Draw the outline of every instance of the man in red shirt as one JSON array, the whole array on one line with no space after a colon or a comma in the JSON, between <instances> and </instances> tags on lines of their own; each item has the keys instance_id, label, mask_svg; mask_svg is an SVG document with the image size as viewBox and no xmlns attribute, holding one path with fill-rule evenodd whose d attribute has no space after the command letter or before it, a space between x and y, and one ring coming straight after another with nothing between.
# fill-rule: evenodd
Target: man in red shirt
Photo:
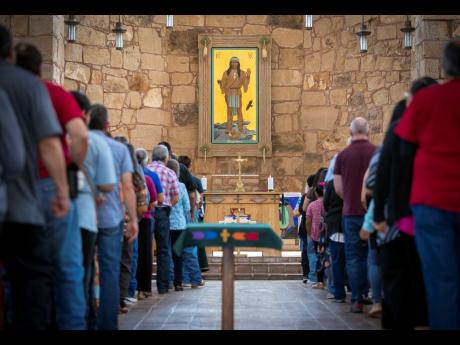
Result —
<instances>
[{"instance_id":1,"label":"man in red shirt","mask_svg":"<svg viewBox=\"0 0 460 345\"><path fill-rule=\"evenodd\" d=\"M426 289L430 328L435 329L460 329L460 142L460 40L456 39L449 42L445 47L443 55L443 65L447 78L445 83L431 86L418 92L414 97L395 130L395 134L405 140L418 146L415 157L413 177L410 201L415 219L415 239L422 266Z\"/></svg>"},{"instance_id":2,"label":"man in red shirt","mask_svg":"<svg viewBox=\"0 0 460 345\"><path fill-rule=\"evenodd\" d=\"M342 211L343 219L343 230L345 242L344 246L347 271L352 291L351 302L351 312L356 313L363 313L363 303L368 294L367 271L367 265L368 249L367 242L360 239L359 233L363 223L365 211L361 202L361 192L364 175L369 165L370 160L376 148L368 139L369 127L368 123L364 118L358 117L353 120L350 127L350 132L352 139L351 144L337 155L334 171L334 186L338 195L343 199L343 207Z\"/></svg>"},{"instance_id":3,"label":"man in red shirt","mask_svg":"<svg viewBox=\"0 0 460 345\"><path fill-rule=\"evenodd\" d=\"M41 159L39 163L40 180L38 186L46 222L45 227L51 242L51 252L54 256L52 259L55 267L55 271L53 284L56 321L58 329L73 330L82 330L86 328L85 315L85 304L83 284L83 256L81 244L81 234L78 223L78 215L76 205L76 195L72 195L72 186L76 180L72 180L72 173L67 174L70 178L68 182L71 192L71 207L66 216L58 218L51 212L52 200L54 193L55 185ZM81 110L72 95L60 86L44 81L63 132L61 140L68 172L74 171L83 165L88 145L88 137L87 128ZM29 44L21 43L16 46L16 65L27 70L40 77L41 71L42 57L37 48ZM69 139L71 144L66 144Z\"/></svg>"}]
</instances>

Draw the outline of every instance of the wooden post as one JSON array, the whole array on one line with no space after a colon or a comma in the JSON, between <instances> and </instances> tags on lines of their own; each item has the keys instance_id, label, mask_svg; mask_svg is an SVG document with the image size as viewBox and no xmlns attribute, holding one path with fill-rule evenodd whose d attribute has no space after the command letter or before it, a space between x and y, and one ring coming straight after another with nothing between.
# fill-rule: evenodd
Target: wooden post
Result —
<instances>
[{"instance_id":1,"label":"wooden post","mask_svg":"<svg viewBox=\"0 0 460 345\"><path fill-rule=\"evenodd\" d=\"M222 276L222 330L234 330L234 256L233 252L234 248L227 246L223 246Z\"/></svg>"}]
</instances>

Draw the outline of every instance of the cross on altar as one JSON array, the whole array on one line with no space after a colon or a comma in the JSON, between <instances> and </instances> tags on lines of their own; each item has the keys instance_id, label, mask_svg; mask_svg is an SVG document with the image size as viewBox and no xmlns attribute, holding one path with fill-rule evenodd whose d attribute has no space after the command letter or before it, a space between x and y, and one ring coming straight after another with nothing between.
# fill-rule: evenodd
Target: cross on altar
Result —
<instances>
[{"instance_id":1,"label":"cross on altar","mask_svg":"<svg viewBox=\"0 0 460 345\"><path fill-rule=\"evenodd\" d=\"M243 182L241 178L241 163L246 162L247 162L247 159L245 159L241 158L241 154L239 151L238 156L238 158L234 160L238 165L238 180L237 182L235 191L238 192L245 192L245 190Z\"/></svg>"}]
</instances>

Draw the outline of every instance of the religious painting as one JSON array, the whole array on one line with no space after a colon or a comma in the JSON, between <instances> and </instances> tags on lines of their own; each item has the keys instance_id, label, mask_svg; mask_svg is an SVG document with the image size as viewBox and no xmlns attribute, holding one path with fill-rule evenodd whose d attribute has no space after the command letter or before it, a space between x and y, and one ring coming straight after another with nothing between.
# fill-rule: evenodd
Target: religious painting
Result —
<instances>
[{"instance_id":1,"label":"religious painting","mask_svg":"<svg viewBox=\"0 0 460 345\"><path fill-rule=\"evenodd\" d=\"M212 61L211 65L212 75L211 81L212 89L212 108L211 112L212 120L211 125L213 143L258 143L258 59L259 51L257 47L249 48L212 48Z\"/></svg>"},{"instance_id":2,"label":"religious painting","mask_svg":"<svg viewBox=\"0 0 460 345\"><path fill-rule=\"evenodd\" d=\"M244 156L271 157L271 74L270 37L254 35L247 36L241 35L210 35L202 34L198 36L199 54L199 73L198 77L199 91L199 100L198 153L199 157L228 156L236 156L240 153Z\"/></svg>"},{"instance_id":3,"label":"religious painting","mask_svg":"<svg viewBox=\"0 0 460 345\"><path fill-rule=\"evenodd\" d=\"M280 219L281 239L298 239L298 229L300 218L294 215L294 210L298 207L298 203L301 198L301 194L296 192L285 192L282 196L280 203L279 211L280 215Z\"/></svg>"}]
</instances>

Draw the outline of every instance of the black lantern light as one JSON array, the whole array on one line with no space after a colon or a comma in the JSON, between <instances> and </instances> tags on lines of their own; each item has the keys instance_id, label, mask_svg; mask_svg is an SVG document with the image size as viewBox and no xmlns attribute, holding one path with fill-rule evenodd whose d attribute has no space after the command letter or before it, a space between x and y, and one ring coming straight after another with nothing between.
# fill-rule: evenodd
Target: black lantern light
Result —
<instances>
[{"instance_id":1,"label":"black lantern light","mask_svg":"<svg viewBox=\"0 0 460 345\"><path fill-rule=\"evenodd\" d=\"M312 29L313 25L313 15L305 15L305 29L310 30Z\"/></svg>"},{"instance_id":2,"label":"black lantern light","mask_svg":"<svg viewBox=\"0 0 460 345\"><path fill-rule=\"evenodd\" d=\"M403 45L405 49L411 49L412 47L412 40L413 42L412 36L412 32L416 29L411 26L411 22L409 18L409 16L407 16L406 19L406 21L404 26L400 31L404 33L404 36Z\"/></svg>"},{"instance_id":3,"label":"black lantern light","mask_svg":"<svg viewBox=\"0 0 460 345\"><path fill-rule=\"evenodd\" d=\"M364 16L362 16L362 21L360 29L357 34L357 35L359 38L359 42L360 52L362 53L366 53L368 50L368 40L367 36L370 35L371 32L366 30L368 29L364 23Z\"/></svg>"},{"instance_id":4,"label":"black lantern light","mask_svg":"<svg viewBox=\"0 0 460 345\"><path fill-rule=\"evenodd\" d=\"M115 46L117 50L122 50L124 46L123 37L124 32L128 31L123 27L122 21L121 23L121 16L119 16L119 20L116 24L114 29L112 31L116 34L115 41Z\"/></svg>"},{"instance_id":5,"label":"black lantern light","mask_svg":"<svg viewBox=\"0 0 460 345\"><path fill-rule=\"evenodd\" d=\"M170 29L173 28L173 15L166 15L166 27Z\"/></svg>"},{"instance_id":6,"label":"black lantern light","mask_svg":"<svg viewBox=\"0 0 460 345\"><path fill-rule=\"evenodd\" d=\"M67 41L71 43L77 42L76 41L76 28L79 23L76 19L75 16L76 15L69 15L69 19L65 21L65 25L66 23L68 26L68 34Z\"/></svg>"}]
</instances>

